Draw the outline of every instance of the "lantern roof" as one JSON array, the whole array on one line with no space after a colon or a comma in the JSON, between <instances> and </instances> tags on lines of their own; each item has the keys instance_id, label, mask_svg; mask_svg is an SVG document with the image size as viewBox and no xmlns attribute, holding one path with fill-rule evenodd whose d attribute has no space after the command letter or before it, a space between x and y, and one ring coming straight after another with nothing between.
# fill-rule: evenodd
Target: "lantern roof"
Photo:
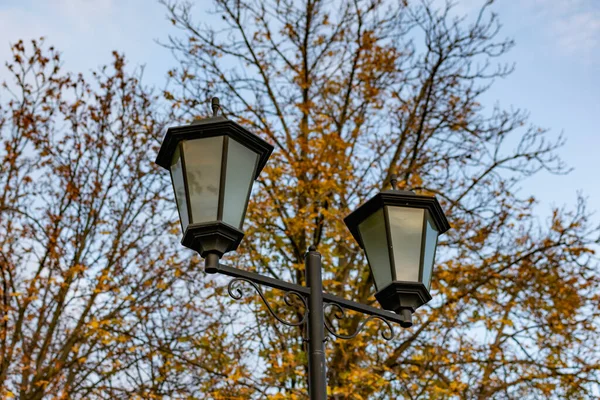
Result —
<instances>
[{"instance_id":1,"label":"lantern roof","mask_svg":"<svg viewBox=\"0 0 600 400\"><path fill-rule=\"evenodd\" d=\"M450 225L437 199L433 196L417 195L411 191L397 190L387 190L379 193L360 206L353 212L344 219L344 221L355 239L363 249L364 245L358 227L364 220L378 210L386 206L393 206L424 209L428 210L431 217L440 235L450 229Z\"/></svg>"},{"instance_id":2,"label":"lantern roof","mask_svg":"<svg viewBox=\"0 0 600 400\"><path fill-rule=\"evenodd\" d=\"M168 129L163 141L155 162L162 167L166 169L170 168L173 154L179 142L185 140L227 135L257 153L259 157L255 178L256 179L266 164L273 150L273 146L255 134L235 122L228 119L221 115L216 116L215 103L213 99L213 109L214 115L209 118L195 120L191 124L182 126L172 127ZM218 99L216 103L218 109Z\"/></svg>"}]
</instances>

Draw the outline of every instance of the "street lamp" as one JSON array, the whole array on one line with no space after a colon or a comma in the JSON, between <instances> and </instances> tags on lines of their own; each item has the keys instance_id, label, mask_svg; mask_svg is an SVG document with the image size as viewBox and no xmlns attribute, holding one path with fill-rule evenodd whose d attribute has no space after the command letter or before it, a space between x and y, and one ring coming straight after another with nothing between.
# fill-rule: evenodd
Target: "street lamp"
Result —
<instances>
[{"instance_id":1,"label":"street lamp","mask_svg":"<svg viewBox=\"0 0 600 400\"><path fill-rule=\"evenodd\" d=\"M447 231L450 227L441 207L435 197L417 195L409 191L396 190L395 176L392 180L392 190L381 192L362 205L344 220L355 239L365 251L378 292L374 296L383 308L403 315L406 321L404 326L408 327L412 325L411 316L415 309L431 300L430 287L438 235Z\"/></svg>"},{"instance_id":2,"label":"street lamp","mask_svg":"<svg viewBox=\"0 0 600 400\"><path fill-rule=\"evenodd\" d=\"M243 294L238 285L244 282L255 289L273 316L280 322L289 326L307 325L308 337L309 391L311 399L326 400L325 330L337 338L350 339L356 336L369 320L378 319L388 327L389 333L382 331L382 336L390 341L395 333L390 322L395 322L404 327L412 327L412 312L431 299L429 290L438 236L450 227L436 198L397 190L392 179L392 190L379 193L348 216L345 221L353 236L366 253L377 291L375 296L383 309L372 307L323 292L321 256L312 245L305 256L306 287L221 264L219 260L225 253L236 250L244 235L242 227L253 182L261 172L273 150L272 146L248 130L218 114L219 102L217 98L212 98L213 116L188 125L168 129L156 159L157 164L170 171L183 234L182 244L198 252L205 260L205 272L218 273L233 277L228 286L228 294L235 299L241 299ZM289 321L275 314L258 284L285 291L286 305L292 306L291 296L299 300L304 310L298 321ZM335 307L334 318L342 318L346 309L369 315L351 335L341 334L323 317L326 307Z\"/></svg>"},{"instance_id":3,"label":"street lamp","mask_svg":"<svg viewBox=\"0 0 600 400\"><path fill-rule=\"evenodd\" d=\"M169 128L163 141L156 160L157 164L170 171L183 233L182 245L198 252L213 268L223 254L237 249L244 235L242 226L253 181L261 173L274 147L236 123L218 115L219 103L218 97L212 99L213 114L211 118L193 121L191 125Z\"/></svg>"}]
</instances>

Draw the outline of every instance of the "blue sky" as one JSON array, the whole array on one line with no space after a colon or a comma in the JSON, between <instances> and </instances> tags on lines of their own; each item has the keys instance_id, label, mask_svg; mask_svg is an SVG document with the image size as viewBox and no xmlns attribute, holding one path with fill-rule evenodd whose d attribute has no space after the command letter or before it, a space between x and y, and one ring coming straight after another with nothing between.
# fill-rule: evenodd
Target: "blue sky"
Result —
<instances>
[{"instance_id":1,"label":"blue sky","mask_svg":"<svg viewBox=\"0 0 600 400\"><path fill-rule=\"evenodd\" d=\"M574 205L578 190L588 198L589 209L597 211L594 221L600 221L600 131L597 120L600 115L600 0L506 0L497 2L492 6L503 24L503 35L516 39L516 46L504 60L516 63L516 72L508 78L497 82L485 98L485 105L499 104L504 107L518 107L530 111L530 122L551 129L553 136L563 132L568 142L560 152L565 162L574 169L568 176L562 176L540 173L523 184L522 193L535 195L540 200L539 215L547 215L550 206ZM84 73L111 60L111 50L124 52L131 65L145 66L145 83L162 85L167 69L173 66L173 56L155 42L159 39L164 40L174 29L164 16L164 8L155 0L0 0L0 60L5 61L10 55L9 44L21 38L27 40L42 36L61 51L66 69ZM457 0L458 12L469 12L481 4L481 0ZM196 8L212 8L210 0L198 0ZM0 82L7 77L3 65L0 69Z\"/></svg>"}]
</instances>

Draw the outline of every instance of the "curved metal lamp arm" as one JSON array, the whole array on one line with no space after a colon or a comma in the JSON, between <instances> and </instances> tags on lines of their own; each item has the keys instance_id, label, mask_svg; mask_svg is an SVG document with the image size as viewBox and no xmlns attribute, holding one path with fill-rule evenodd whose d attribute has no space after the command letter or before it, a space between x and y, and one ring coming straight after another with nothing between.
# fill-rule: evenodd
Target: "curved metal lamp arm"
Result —
<instances>
[{"instance_id":1,"label":"curved metal lamp arm","mask_svg":"<svg viewBox=\"0 0 600 400\"><path fill-rule=\"evenodd\" d=\"M235 288L236 283L246 282L250 284L258 293L270 312L281 322L287 325L294 326L299 326L307 321L308 309L306 300L310 294L310 288L251 272L228 266L224 264L217 263L210 273L217 273L229 276L233 278L228 287L229 295L234 299L238 300L242 298L243 294L239 288ZM388 326L393 335L394 331L391 327L390 322L397 323L403 326L407 321L406 317L395 313L345 299L341 297L327 293L323 293L323 297L324 307L332 306L338 309L338 314L342 318L346 310L350 310L365 314L369 316L359 327L358 333L369 320L378 319ZM292 300L291 296L301 301L305 311L300 322L289 323L289 321L285 321L278 317L267 302L265 297L258 285L262 285L276 289L281 290L286 293L284 299L287 305L292 307ZM342 334L332 333L333 327L326 324L325 328L333 335L337 337L344 338ZM387 340L388 335L381 334Z\"/></svg>"},{"instance_id":2,"label":"curved metal lamp arm","mask_svg":"<svg viewBox=\"0 0 600 400\"><path fill-rule=\"evenodd\" d=\"M294 299L299 300L302 304L304 311L300 320L296 322L287 321L280 317L272 308L259 286L250 280L245 278L238 277L231 280L228 285L228 292L230 297L236 300L239 300L243 298L243 290L239 287L242 283L246 283L253 287L264 303L271 315L281 323L288 326L299 326L304 324L308 317L308 307L305 299L303 295L295 291L286 291L283 297L285 304L290 307L294 307L299 304L294 302Z\"/></svg>"},{"instance_id":3,"label":"curved metal lamp arm","mask_svg":"<svg viewBox=\"0 0 600 400\"><path fill-rule=\"evenodd\" d=\"M390 322L386 319L376 315L370 315L358 325L356 329L352 334L348 335L337 333L335 328L329 324L327 318L324 321L324 325L328 332L337 338L342 339L353 339L360 333L368 322L372 320L379 320L387 327L380 331L382 338L388 341L393 340L395 333ZM337 309L333 313L333 318L340 320L346 317L346 309L340 305L332 302L324 305L324 312L328 307Z\"/></svg>"}]
</instances>

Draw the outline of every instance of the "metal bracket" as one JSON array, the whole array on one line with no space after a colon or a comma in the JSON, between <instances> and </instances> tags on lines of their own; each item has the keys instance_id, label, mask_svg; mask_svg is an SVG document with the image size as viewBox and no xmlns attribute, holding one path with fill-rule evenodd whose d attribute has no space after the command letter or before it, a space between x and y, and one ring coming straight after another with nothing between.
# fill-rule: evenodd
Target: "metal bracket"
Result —
<instances>
[{"instance_id":1,"label":"metal bracket","mask_svg":"<svg viewBox=\"0 0 600 400\"><path fill-rule=\"evenodd\" d=\"M284 301L287 306L291 307L295 306L293 299L294 298L300 301L303 306L304 311L300 320L296 322L287 321L282 318L274 311L264 295L264 294L258 285L251 281L245 278L238 277L231 280L228 285L228 292L231 297L236 300L239 300L243 298L243 292L239 286L242 283L246 283L253 287L262 300L265 305L272 316L281 323L288 326L299 326L304 324L308 317L308 307L305 299L303 295L295 291L286 291L284 295Z\"/></svg>"},{"instance_id":2,"label":"metal bracket","mask_svg":"<svg viewBox=\"0 0 600 400\"><path fill-rule=\"evenodd\" d=\"M299 326L306 323L308 315L307 299L310 293L311 288L272 278L219 263L215 272L233 277L228 286L228 293L233 299L240 300L244 295L239 285L244 282L252 286L261 298L269 311L279 322L289 326ZM406 322L404 317L388 311L369 306L323 292L324 309L336 308L333 318L340 319L345 318L345 311L350 310L362 313L369 316L358 326L356 331L349 335L339 334L331 324L325 321L325 328L332 335L341 339L350 339L356 337L363 329L368 322L376 319L385 324L387 329L382 330L381 335L385 340L391 340L394 336L394 331L390 322L394 322L404 326ZM286 321L276 314L266 299L258 284L284 291L284 301L290 308L299 304L293 300L299 300L304 310L302 317L299 321L295 322Z\"/></svg>"},{"instance_id":3,"label":"metal bracket","mask_svg":"<svg viewBox=\"0 0 600 400\"><path fill-rule=\"evenodd\" d=\"M376 315L371 315L361 322L352 334L348 335L341 334L337 332L333 325L328 322L327 318L325 318L324 323L325 327L330 334L340 339L353 339L360 333L368 322L372 320L378 320L385 324L386 329L381 330L381 334L382 338L388 341L392 340L394 338L395 334L394 330L390 322L384 318ZM346 317L345 308L336 303L329 303L324 305L324 309L331 308L337 309L333 313L333 317L336 319L341 320Z\"/></svg>"}]
</instances>

